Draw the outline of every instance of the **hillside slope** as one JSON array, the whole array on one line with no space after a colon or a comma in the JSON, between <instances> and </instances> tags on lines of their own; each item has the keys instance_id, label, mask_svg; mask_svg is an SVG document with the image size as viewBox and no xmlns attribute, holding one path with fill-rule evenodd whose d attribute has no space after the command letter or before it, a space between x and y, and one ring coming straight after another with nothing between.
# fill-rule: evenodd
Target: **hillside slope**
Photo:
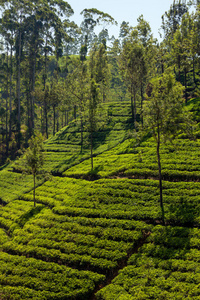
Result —
<instances>
[{"instance_id":1,"label":"hillside slope","mask_svg":"<svg viewBox=\"0 0 200 300\"><path fill-rule=\"evenodd\" d=\"M161 154L164 180L163 185L163 192L166 220L166 227L161 226L161 213L159 205L158 175L156 157L156 145L151 137L140 142L131 134L130 112L128 103L105 104L105 109L109 116L109 121L100 125L96 136L94 166L95 180L91 180L88 137L88 132L84 132L84 149L80 154L80 132L79 121L71 124L45 143L46 155L45 169L53 174L50 179L44 183L40 182L36 190L37 205L34 209L31 188L32 177L12 172L13 166L15 171L21 172L20 164L10 166L0 172L0 196L1 200L0 221L0 299L7 299L159 299L200 299L200 184L200 140L177 139L173 144L162 145Z\"/></svg>"}]
</instances>

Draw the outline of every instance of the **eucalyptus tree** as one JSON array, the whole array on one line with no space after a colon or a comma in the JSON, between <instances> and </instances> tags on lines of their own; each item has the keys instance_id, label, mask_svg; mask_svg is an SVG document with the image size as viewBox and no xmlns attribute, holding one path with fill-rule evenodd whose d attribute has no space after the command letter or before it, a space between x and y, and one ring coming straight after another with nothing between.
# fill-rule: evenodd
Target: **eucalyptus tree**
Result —
<instances>
[{"instance_id":1,"label":"eucalyptus tree","mask_svg":"<svg viewBox=\"0 0 200 300\"><path fill-rule=\"evenodd\" d=\"M8 31L13 39L10 39L11 43L11 49L15 48L16 73L16 88L17 110L17 120L18 142L18 148L20 148L21 140L21 90L20 92L21 84L21 66L23 46L25 37L25 33L24 22L26 19L29 12L32 7L32 2L28 3L27 1L21 1L14 0L10 1L1 1L0 5L2 10L2 22L1 26L5 32L8 28ZM14 42L14 48L13 45L13 40Z\"/></svg>"},{"instance_id":2,"label":"eucalyptus tree","mask_svg":"<svg viewBox=\"0 0 200 300\"><path fill-rule=\"evenodd\" d=\"M81 135L81 142L80 140L81 148L81 152L82 154L83 146L83 129L84 117L84 113L89 96L89 80L88 65L86 59L86 51L85 46L81 46L80 56L78 57L71 58L71 63L70 67L71 69L66 79L66 85L67 97L71 96L74 100L74 105L78 105L80 112Z\"/></svg>"},{"instance_id":3,"label":"eucalyptus tree","mask_svg":"<svg viewBox=\"0 0 200 300\"><path fill-rule=\"evenodd\" d=\"M136 106L136 96L141 83L142 77L144 73L145 57L144 47L143 46L141 41L138 37L138 33L137 29L134 29L130 34L126 41L123 45L122 51L121 51L119 64L122 75L124 82L126 85L131 97L131 107L132 119L134 124L135 130L137 129L136 118L137 111Z\"/></svg>"},{"instance_id":4,"label":"eucalyptus tree","mask_svg":"<svg viewBox=\"0 0 200 300\"><path fill-rule=\"evenodd\" d=\"M173 47L174 41L174 36L179 28L180 25L183 17L188 11L188 6L185 0L173 0L173 4L171 5L169 10L165 12L162 16L162 23L161 28L163 32L163 41L161 50L159 53L163 60L162 63L162 73L164 70L164 65L163 61L167 61L168 66L172 65L172 57L171 52ZM180 65L181 57L179 54L176 59L176 63L178 64L178 68L180 71L181 66ZM178 78L179 76L179 81L181 80L180 76L180 72L179 71ZM179 43L178 39L176 43Z\"/></svg>"},{"instance_id":5,"label":"eucalyptus tree","mask_svg":"<svg viewBox=\"0 0 200 300\"><path fill-rule=\"evenodd\" d=\"M7 72L8 68L8 54L6 53L2 53L0 57L0 76L1 90L0 109L0 128L1 148L1 153L2 151L1 158L1 162L3 162L4 161L8 151L8 76Z\"/></svg>"},{"instance_id":6,"label":"eucalyptus tree","mask_svg":"<svg viewBox=\"0 0 200 300\"><path fill-rule=\"evenodd\" d=\"M96 63L95 69L96 75L95 73L96 78L96 82L99 86L99 90L102 101L105 102L107 98L108 88L109 90L111 76L110 67L108 60L107 48L105 42L98 45L97 46L94 59L95 59Z\"/></svg>"},{"instance_id":7,"label":"eucalyptus tree","mask_svg":"<svg viewBox=\"0 0 200 300\"><path fill-rule=\"evenodd\" d=\"M193 19L188 12L182 18L181 24L174 34L174 37L172 42L171 43L171 55L174 60L175 66L177 66L178 70L178 76L180 83L181 81L181 73L185 74L184 75L184 82L182 82L185 86L185 99L187 103L187 84L188 86L187 75L191 68L192 70L192 62L193 64L193 78L194 76L194 57L196 53L192 50L194 50L193 46L194 28L195 30Z\"/></svg>"},{"instance_id":8,"label":"eucalyptus tree","mask_svg":"<svg viewBox=\"0 0 200 300\"><path fill-rule=\"evenodd\" d=\"M48 12L45 19L46 23L50 25L52 29L55 51L55 55L57 59L62 55L63 49L63 42L71 39L67 31L68 28L74 27L74 22L70 22L69 18L74 14L73 10L67 1L61 0L54 0L52 1L45 1L46 6L45 7L45 8Z\"/></svg>"},{"instance_id":9,"label":"eucalyptus tree","mask_svg":"<svg viewBox=\"0 0 200 300\"><path fill-rule=\"evenodd\" d=\"M60 79L59 82L56 78L52 77L50 83L50 87L48 97L49 103L53 110L53 135L55 135L57 129L58 132L59 128L59 113L58 115L59 108L65 96L64 82Z\"/></svg>"},{"instance_id":10,"label":"eucalyptus tree","mask_svg":"<svg viewBox=\"0 0 200 300\"><path fill-rule=\"evenodd\" d=\"M89 77L90 75L89 84L89 114L88 119L89 123L90 141L90 147L91 169L92 171L94 166L93 163L93 133L95 132L97 125L97 110L100 99L99 94L99 87L97 83L96 61L96 57L97 47L95 44L90 52L89 67Z\"/></svg>"},{"instance_id":11,"label":"eucalyptus tree","mask_svg":"<svg viewBox=\"0 0 200 300\"><path fill-rule=\"evenodd\" d=\"M105 28L104 30L104 28L99 32L97 40L97 43L107 45L107 43L110 39L109 36L108 29Z\"/></svg>"},{"instance_id":12,"label":"eucalyptus tree","mask_svg":"<svg viewBox=\"0 0 200 300\"><path fill-rule=\"evenodd\" d=\"M50 95L50 86L49 82L46 84L44 89L42 85L36 87L34 91L34 97L38 100L36 101L40 104L41 114L41 130L42 134L46 136L47 140L49 136L49 113L51 108Z\"/></svg>"},{"instance_id":13,"label":"eucalyptus tree","mask_svg":"<svg viewBox=\"0 0 200 300\"><path fill-rule=\"evenodd\" d=\"M195 74L195 69L197 66L199 62L199 58L200 50L199 52L200 46L200 6L197 6L195 13L192 16L194 24L193 25L193 30L191 47L192 61L193 59L192 65L193 63L193 79L195 84L197 84L197 82Z\"/></svg>"},{"instance_id":14,"label":"eucalyptus tree","mask_svg":"<svg viewBox=\"0 0 200 300\"><path fill-rule=\"evenodd\" d=\"M169 40L173 39L173 35L176 31L181 23L182 17L188 10L188 7L186 3L186 0L173 0L173 4L171 6L170 4L170 9L163 14L162 17L162 24L161 29L162 29L164 34L164 38L167 40Z\"/></svg>"},{"instance_id":15,"label":"eucalyptus tree","mask_svg":"<svg viewBox=\"0 0 200 300\"><path fill-rule=\"evenodd\" d=\"M183 99L183 95L184 87L180 83L176 81L174 73L173 73L168 68L162 75L151 80L149 86L148 90L148 94L144 104L143 112L144 120L144 128L151 132L156 142L159 181L160 200L160 204L162 215L162 220L164 225L165 221L164 210L163 198L162 177L162 173L160 152L160 148L162 141L172 140L175 136L179 134L181 129L183 129L185 120L187 119L184 113Z\"/></svg>"},{"instance_id":16,"label":"eucalyptus tree","mask_svg":"<svg viewBox=\"0 0 200 300\"><path fill-rule=\"evenodd\" d=\"M15 30L16 30L14 21L10 18L10 13L8 10L7 14L3 15L0 21L1 21L0 29L0 33L3 38L2 42L6 45L7 55L7 72L6 70L7 78L7 82L9 86L7 87L8 91L7 93L7 97L9 97L9 140L11 139L12 129L12 117L13 97L13 55L14 49L13 51L14 45L14 40Z\"/></svg>"},{"instance_id":17,"label":"eucalyptus tree","mask_svg":"<svg viewBox=\"0 0 200 300\"><path fill-rule=\"evenodd\" d=\"M141 43L142 43L143 49L143 59L141 60L140 71L138 75L140 80L140 88L141 106L141 110L142 112L144 97L144 92L147 85L148 80L155 76L156 71L156 67L157 47L157 40L153 38L153 35L149 24L144 18L141 14L137 20L138 23L135 28L137 29L138 33L138 38Z\"/></svg>"},{"instance_id":18,"label":"eucalyptus tree","mask_svg":"<svg viewBox=\"0 0 200 300\"><path fill-rule=\"evenodd\" d=\"M27 54L26 64L25 73L28 73L26 78L25 76L27 95L27 114L29 134L29 137L31 137L33 131L35 126L35 100L34 93L35 89L36 73L36 69L37 59L39 55L39 50L42 46L42 42L41 38L40 33L42 29L42 22L37 18L37 14L35 11L36 7L28 17L25 24L26 30L26 36L25 51ZM26 72L27 69L28 72Z\"/></svg>"},{"instance_id":19,"label":"eucalyptus tree","mask_svg":"<svg viewBox=\"0 0 200 300\"><path fill-rule=\"evenodd\" d=\"M36 87L34 95L36 99L40 102L42 106L41 109L43 110L42 114L44 118L42 126L42 132L45 133L47 140L49 136L49 126L48 113L50 109L49 96L49 92L48 71L48 64L50 60L49 55L53 53L53 43L52 36L49 30L48 22L46 22L43 26L43 32L42 36L43 42L43 46L41 50L40 51L41 54L39 62L41 63L41 67L42 69L40 72L40 83L43 85L38 88L38 90ZM38 95L38 91L39 93L39 98Z\"/></svg>"},{"instance_id":20,"label":"eucalyptus tree","mask_svg":"<svg viewBox=\"0 0 200 300\"><path fill-rule=\"evenodd\" d=\"M26 59L29 63L29 73L27 81L29 80L29 95L28 99L30 108L28 111L29 114L28 119L30 120L29 127L30 135L34 128L35 110L34 112L35 102L34 93L36 77L36 68L39 57L42 53L41 49L44 49L45 55L45 67L46 69L47 55L50 49L55 49L56 58L58 58L62 53L63 40L69 38L65 28L71 25L68 18L74 13L71 7L65 0L55 0L51 1L43 0L37 0L30 2L24 0L20 1L16 0L11 1L1 1L2 15L2 22L1 26L4 30L5 33L7 30L12 38L12 46L10 52L14 49L15 51L16 79L16 92L18 115L17 127L18 133L18 147L20 147L21 121L21 100L22 96L21 89L21 78L22 73L21 66L22 60ZM44 72L44 85L45 87L46 72ZM46 43L49 39L50 45Z\"/></svg>"},{"instance_id":21,"label":"eucalyptus tree","mask_svg":"<svg viewBox=\"0 0 200 300\"><path fill-rule=\"evenodd\" d=\"M94 32L94 28L97 26L103 26L103 29L106 30L106 26L111 25L117 25L117 23L114 19L113 17L108 14L98 10L94 8L90 8L92 9L85 9L80 13L82 14L84 19L82 23L82 33L83 31L82 45L86 45L87 49L87 50L92 47L92 44L94 44L94 39L95 35ZM93 37L91 40L88 38Z\"/></svg>"},{"instance_id":22,"label":"eucalyptus tree","mask_svg":"<svg viewBox=\"0 0 200 300\"><path fill-rule=\"evenodd\" d=\"M81 34L81 30L78 26L78 25L73 22L71 22L69 27L66 29L65 27L65 29L67 33L71 38L66 40L64 44L64 54L67 55L78 55L81 46L80 42Z\"/></svg>"},{"instance_id":23,"label":"eucalyptus tree","mask_svg":"<svg viewBox=\"0 0 200 300\"><path fill-rule=\"evenodd\" d=\"M190 48L192 59L193 77L193 81L198 91L198 86L199 82L196 76L196 73L198 73L198 69L200 61L199 59L200 53L200 11L200 2L198 6L197 4L194 14L191 14L190 18L192 18L193 23L192 30L190 33L191 40L190 41L191 48Z\"/></svg>"},{"instance_id":24,"label":"eucalyptus tree","mask_svg":"<svg viewBox=\"0 0 200 300\"><path fill-rule=\"evenodd\" d=\"M60 71L59 60L62 57L63 53L64 42L68 42L72 40L72 39L68 34L67 29L71 27L72 25L74 28L74 23L69 21L69 17L73 14L73 11L70 5L66 2L62 0L62 1L57 0L56 2L55 0L55 7L53 7L55 14L53 22L54 32L54 44L56 61L57 65L56 68L56 72L54 72L54 80L56 81L56 85L54 84L52 89L53 95L52 95L54 99L53 103L54 119L54 135L55 133L55 108L57 107L56 115L57 119L57 132L59 129L59 115L60 109L59 111L58 105L63 97L64 93L63 88L62 90L62 85L59 79L60 75ZM55 102L54 94L54 90L57 95L57 91L60 91L60 95Z\"/></svg>"},{"instance_id":25,"label":"eucalyptus tree","mask_svg":"<svg viewBox=\"0 0 200 300\"><path fill-rule=\"evenodd\" d=\"M169 54L168 47L166 45L166 41L164 40L157 46L157 50L156 63L157 73L160 74L164 73L165 69L165 68L169 66L168 63L169 60L168 59Z\"/></svg>"},{"instance_id":26,"label":"eucalyptus tree","mask_svg":"<svg viewBox=\"0 0 200 300\"><path fill-rule=\"evenodd\" d=\"M57 61L57 71L58 69L58 59L62 54L63 40L69 38L67 34L65 29L70 26L70 22L68 18L74 13L70 5L65 1L59 1L55 0L53 1L35 1L35 6L29 19L30 34L29 47L29 60L31 68L30 69L30 85L31 83L30 94L32 99L31 104L32 110L31 119L33 120L32 129L34 129L34 94L35 84L36 66L37 58L41 51L42 45L44 48L45 56L44 89L45 89L47 54L49 50L55 49L55 54ZM49 38L51 42L50 46L46 43ZM52 37L50 38L50 31ZM66 19L62 19L65 17Z\"/></svg>"},{"instance_id":27,"label":"eucalyptus tree","mask_svg":"<svg viewBox=\"0 0 200 300\"><path fill-rule=\"evenodd\" d=\"M129 25L129 22L123 21L120 25L119 39L121 43L122 47L123 45L123 44L129 36L130 33L133 29L133 27Z\"/></svg>"},{"instance_id":28,"label":"eucalyptus tree","mask_svg":"<svg viewBox=\"0 0 200 300\"><path fill-rule=\"evenodd\" d=\"M3 110L1 111L5 113L2 114L5 115L5 129L4 131L4 126L3 121L1 125L2 137L2 143L4 143L5 142L6 146L6 152L5 154L7 157L8 153L9 140L8 129L8 107L9 87L9 45L7 41L4 46L5 52L4 51L1 55L1 71L0 76L1 80L1 94L2 100L1 107ZM3 134L5 131L5 141L3 140Z\"/></svg>"},{"instance_id":29,"label":"eucalyptus tree","mask_svg":"<svg viewBox=\"0 0 200 300\"><path fill-rule=\"evenodd\" d=\"M108 53L108 61L111 67L110 70L111 74L110 89L110 93L112 98L118 98L121 100L123 100L125 98L126 92L127 89L125 84L124 84L122 76L120 72L119 64L120 50L121 50L120 43L119 39L116 39L113 41Z\"/></svg>"}]
</instances>

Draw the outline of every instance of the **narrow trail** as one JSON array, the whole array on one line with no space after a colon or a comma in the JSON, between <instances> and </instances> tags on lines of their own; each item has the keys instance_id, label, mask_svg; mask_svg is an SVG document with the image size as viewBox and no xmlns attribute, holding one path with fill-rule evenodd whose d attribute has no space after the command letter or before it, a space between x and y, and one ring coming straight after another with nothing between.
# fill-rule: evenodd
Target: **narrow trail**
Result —
<instances>
[{"instance_id":1,"label":"narrow trail","mask_svg":"<svg viewBox=\"0 0 200 300\"><path fill-rule=\"evenodd\" d=\"M96 288L89 299L87 300L96 300L96 298L95 294L100 290L110 284L115 277L118 276L120 270L121 270L128 265L128 261L130 257L134 254L138 253L138 251L143 245L148 237L149 235L150 237L151 232L143 232L143 236L138 242L136 246L127 253L127 255L126 259L121 260L119 263L117 268L108 274L104 283L96 287Z\"/></svg>"}]
</instances>

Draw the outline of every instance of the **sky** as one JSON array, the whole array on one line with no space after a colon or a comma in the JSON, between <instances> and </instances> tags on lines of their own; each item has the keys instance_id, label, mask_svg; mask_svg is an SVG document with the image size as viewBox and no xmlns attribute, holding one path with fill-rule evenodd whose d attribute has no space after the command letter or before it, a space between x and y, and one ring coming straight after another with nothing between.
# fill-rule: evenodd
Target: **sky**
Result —
<instances>
[{"instance_id":1,"label":"sky","mask_svg":"<svg viewBox=\"0 0 200 300\"><path fill-rule=\"evenodd\" d=\"M173 0L68 0L67 2L69 3L74 11L74 15L69 19L75 21L79 26L83 19L80 13L83 9L88 8L86 9L95 8L109 14L118 22L118 26L113 25L109 28L109 32L110 38L113 34L118 39L120 24L124 21L129 22L129 25L133 27L137 25L137 19L142 13L145 20L150 24L154 38L160 39L158 31L161 26L162 22L161 17L165 12L169 10L170 6L173 2ZM104 28L98 28L101 30Z\"/></svg>"}]
</instances>

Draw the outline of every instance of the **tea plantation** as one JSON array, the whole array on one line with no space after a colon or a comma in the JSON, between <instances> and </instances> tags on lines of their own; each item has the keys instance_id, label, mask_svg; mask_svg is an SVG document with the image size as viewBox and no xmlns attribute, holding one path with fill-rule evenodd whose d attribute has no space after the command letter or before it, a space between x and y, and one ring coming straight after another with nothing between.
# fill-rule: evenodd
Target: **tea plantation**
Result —
<instances>
[{"instance_id":1,"label":"tea plantation","mask_svg":"<svg viewBox=\"0 0 200 300\"><path fill-rule=\"evenodd\" d=\"M81 154L79 120L70 124L45 143L45 170L49 173L48 180L44 178L37 182L36 197L37 206L33 207L32 179L31 175L23 175L22 159L7 166L0 171L0 299L89 299L119 300L138 299L200 299L200 142L198 138L191 140L182 135L171 144L161 144L161 158L163 177L163 198L165 210L166 226L162 226L162 218L159 203L159 189L156 150L156 144L151 136L140 140L133 134L130 117L131 113L128 102L105 104L104 109L108 116L106 123L100 124L95 136L94 159L94 172L90 173L90 148L87 130L84 131L84 146ZM187 106L193 108L193 100Z\"/></svg>"}]
</instances>

